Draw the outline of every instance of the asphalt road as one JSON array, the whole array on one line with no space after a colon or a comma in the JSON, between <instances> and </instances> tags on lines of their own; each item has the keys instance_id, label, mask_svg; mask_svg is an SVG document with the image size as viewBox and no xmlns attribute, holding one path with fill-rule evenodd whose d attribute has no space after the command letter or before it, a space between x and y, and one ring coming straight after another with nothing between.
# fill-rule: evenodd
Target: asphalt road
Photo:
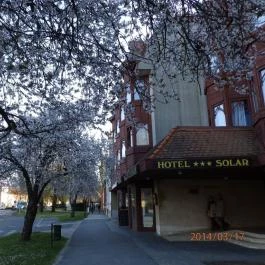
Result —
<instances>
[{"instance_id":1,"label":"asphalt road","mask_svg":"<svg viewBox=\"0 0 265 265\"><path fill-rule=\"evenodd\" d=\"M24 217L16 216L11 215L15 212L8 210L0 210L0 237L6 236L13 233L19 233L21 232L23 227ZM57 223L57 220L54 218L41 218L39 219L37 218L34 223L33 230L34 232L41 231L50 231L51 227L51 223ZM65 235L67 237L70 232L71 234L71 230L76 224L76 222L71 222L69 223L63 223L62 226L62 235Z\"/></svg>"},{"instance_id":2,"label":"asphalt road","mask_svg":"<svg viewBox=\"0 0 265 265\"><path fill-rule=\"evenodd\" d=\"M3 236L20 231L21 231L23 224L23 217L18 217L12 216L12 214L13 212L9 210L0 210L0 237Z\"/></svg>"}]
</instances>

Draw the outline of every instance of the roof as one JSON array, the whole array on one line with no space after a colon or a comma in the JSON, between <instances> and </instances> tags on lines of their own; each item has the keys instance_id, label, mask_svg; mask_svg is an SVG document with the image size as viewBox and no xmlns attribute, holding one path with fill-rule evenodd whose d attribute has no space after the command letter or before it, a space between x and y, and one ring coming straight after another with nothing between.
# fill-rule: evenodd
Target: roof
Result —
<instances>
[{"instance_id":1,"label":"roof","mask_svg":"<svg viewBox=\"0 0 265 265\"><path fill-rule=\"evenodd\" d=\"M206 127L177 127L172 129L168 135L156 146L152 150L145 159L180 159L203 158L227 157L248 156L255 156L259 153L256 143L255 129L251 128L234 127L232 128L223 127L225 128L218 127L214 128Z\"/></svg>"}]
</instances>

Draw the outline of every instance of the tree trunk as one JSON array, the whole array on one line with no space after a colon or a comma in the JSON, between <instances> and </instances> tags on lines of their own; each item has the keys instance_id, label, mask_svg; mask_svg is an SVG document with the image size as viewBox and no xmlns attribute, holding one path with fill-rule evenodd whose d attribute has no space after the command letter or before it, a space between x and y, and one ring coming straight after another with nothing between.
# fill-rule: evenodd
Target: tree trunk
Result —
<instances>
[{"instance_id":1,"label":"tree trunk","mask_svg":"<svg viewBox=\"0 0 265 265\"><path fill-rule=\"evenodd\" d=\"M44 202L43 197L40 201L39 206L39 210L42 214L44 210Z\"/></svg>"},{"instance_id":2,"label":"tree trunk","mask_svg":"<svg viewBox=\"0 0 265 265\"><path fill-rule=\"evenodd\" d=\"M75 217L75 210L76 206L75 208L76 204L76 198L74 198L71 202L71 217Z\"/></svg>"},{"instance_id":3,"label":"tree trunk","mask_svg":"<svg viewBox=\"0 0 265 265\"><path fill-rule=\"evenodd\" d=\"M52 199L52 206L51 211L54 212L55 212L57 200L57 196L54 192Z\"/></svg>"},{"instance_id":4,"label":"tree trunk","mask_svg":"<svg viewBox=\"0 0 265 265\"><path fill-rule=\"evenodd\" d=\"M25 215L23 228L21 236L21 239L24 241L29 241L31 238L33 224L36 217L37 212L38 200L38 196L34 194L29 199L28 206L26 211L26 215Z\"/></svg>"},{"instance_id":5,"label":"tree trunk","mask_svg":"<svg viewBox=\"0 0 265 265\"><path fill-rule=\"evenodd\" d=\"M87 199L85 198L83 199L84 211L84 217L87 217L87 207L88 203L87 205Z\"/></svg>"}]
</instances>

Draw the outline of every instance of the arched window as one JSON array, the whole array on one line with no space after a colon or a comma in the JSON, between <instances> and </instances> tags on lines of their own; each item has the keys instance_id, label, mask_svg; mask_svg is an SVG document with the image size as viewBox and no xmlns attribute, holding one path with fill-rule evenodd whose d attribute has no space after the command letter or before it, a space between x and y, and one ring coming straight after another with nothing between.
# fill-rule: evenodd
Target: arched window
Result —
<instances>
[{"instance_id":1,"label":"arched window","mask_svg":"<svg viewBox=\"0 0 265 265\"><path fill-rule=\"evenodd\" d=\"M148 125L146 124L138 124L136 130L136 145L149 145L149 140Z\"/></svg>"},{"instance_id":2,"label":"arched window","mask_svg":"<svg viewBox=\"0 0 265 265\"><path fill-rule=\"evenodd\" d=\"M222 126L226 126L226 119L224 111L224 105L222 104L220 104L214 107L214 125L217 127Z\"/></svg>"}]
</instances>

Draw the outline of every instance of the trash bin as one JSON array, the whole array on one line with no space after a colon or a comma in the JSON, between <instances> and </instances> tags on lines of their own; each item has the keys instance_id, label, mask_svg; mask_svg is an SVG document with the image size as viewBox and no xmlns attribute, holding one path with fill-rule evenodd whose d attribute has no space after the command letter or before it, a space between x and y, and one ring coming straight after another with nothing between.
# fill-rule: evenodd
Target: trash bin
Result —
<instances>
[{"instance_id":1,"label":"trash bin","mask_svg":"<svg viewBox=\"0 0 265 265\"><path fill-rule=\"evenodd\" d=\"M128 226L128 209L126 208L122 208L124 209L119 209L118 217L119 219L119 225L122 226Z\"/></svg>"},{"instance_id":2,"label":"trash bin","mask_svg":"<svg viewBox=\"0 0 265 265\"><path fill-rule=\"evenodd\" d=\"M59 225L53 225L53 240L60 240L61 238L61 227L63 226Z\"/></svg>"}]
</instances>

